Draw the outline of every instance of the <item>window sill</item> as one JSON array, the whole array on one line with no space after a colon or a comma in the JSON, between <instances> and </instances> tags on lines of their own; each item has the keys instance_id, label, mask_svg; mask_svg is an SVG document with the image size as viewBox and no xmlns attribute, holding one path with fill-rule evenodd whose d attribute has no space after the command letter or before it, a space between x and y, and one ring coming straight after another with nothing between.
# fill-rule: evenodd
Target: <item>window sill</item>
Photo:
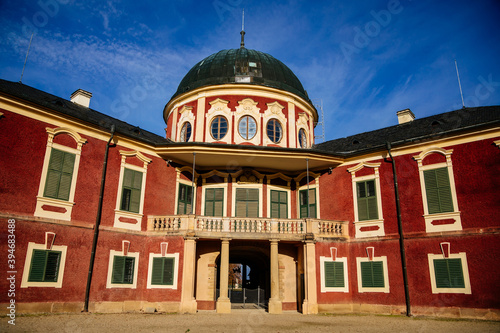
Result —
<instances>
[{"instance_id":1,"label":"window sill","mask_svg":"<svg viewBox=\"0 0 500 333\"><path fill-rule=\"evenodd\" d=\"M128 212L127 211L115 210L115 215L113 227L118 228L126 229L130 230L141 231L141 223L143 214Z\"/></svg>"},{"instance_id":2,"label":"window sill","mask_svg":"<svg viewBox=\"0 0 500 333\"><path fill-rule=\"evenodd\" d=\"M34 216L69 221L71 220L72 209L75 203L73 202L56 199L37 196L37 201Z\"/></svg>"},{"instance_id":3,"label":"window sill","mask_svg":"<svg viewBox=\"0 0 500 333\"><path fill-rule=\"evenodd\" d=\"M384 219L379 219L381 220L354 221L355 231L355 238L363 238L381 236L385 236L384 223Z\"/></svg>"},{"instance_id":4,"label":"window sill","mask_svg":"<svg viewBox=\"0 0 500 333\"><path fill-rule=\"evenodd\" d=\"M423 215L425 221L426 231L427 233L433 232L462 231L462 227L460 213L459 211L457 212L452 212L431 214Z\"/></svg>"}]
</instances>

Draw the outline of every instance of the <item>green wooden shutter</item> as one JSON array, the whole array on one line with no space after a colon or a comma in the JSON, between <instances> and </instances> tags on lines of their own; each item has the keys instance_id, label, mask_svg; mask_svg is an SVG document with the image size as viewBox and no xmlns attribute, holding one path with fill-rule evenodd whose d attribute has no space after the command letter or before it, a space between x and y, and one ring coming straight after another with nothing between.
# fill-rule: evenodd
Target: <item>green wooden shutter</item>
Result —
<instances>
[{"instance_id":1,"label":"green wooden shutter","mask_svg":"<svg viewBox=\"0 0 500 333\"><path fill-rule=\"evenodd\" d=\"M369 261L367 262L361 262L361 266L362 288L385 288L383 265L383 261Z\"/></svg>"},{"instance_id":2,"label":"green wooden shutter","mask_svg":"<svg viewBox=\"0 0 500 333\"><path fill-rule=\"evenodd\" d=\"M272 190L270 191L271 197L271 201L270 199L271 205L271 218L288 218L287 192L285 191Z\"/></svg>"},{"instance_id":3,"label":"green wooden shutter","mask_svg":"<svg viewBox=\"0 0 500 333\"><path fill-rule=\"evenodd\" d=\"M160 285L162 284L163 264L163 258L159 257L155 257L154 259L153 257L152 277L151 284L154 285Z\"/></svg>"},{"instance_id":4,"label":"green wooden shutter","mask_svg":"<svg viewBox=\"0 0 500 333\"><path fill-rule=\"evenodd\" d=\"M437 288L465 288L465 285L462 267L462 263L460 258L455 258L451 259L434 259L434 268Z\"/></svg>"},{"instance_id":5,"label":"green wooden shutter","mask_svg":"<svg viewBox=\"0 0 500 333\"><path fill-rule=\"evenodd\" d=\"M453 205L448 170L445 166L444 168L433 169L424 171L424 180L426 191L427 201L429 214L448 212L452 212L454 210Z\"/></svg>"},{"instance_id":6,"label":"green wooden shutter","mask_svg":"<svg viewBox=\"0 0 500 333\"><path fill-rule=\"evenodd\" d=\"M216 188L214 189L206 189L205 196L205 216L219 216L219 217L223 216L223 208L224 188Z\"/></svg>"},{"instance_id":7,"label":"green wooden shutter","mask_svg":"<svg viewBox=\"0 0 500 333\"><path fill-rule=\"evenodd\" d=\"M112 279L112 283L120 284L123 283L124 270L125 262L125 257L123 256L114 256L113 263Z\"/></svg>"},{"instance_id":8,"label":"green wooden shutter","mask_svg":"<svg viewBox=\"0 0 500 333\"><path fill-rule=\"evenodd\" d=\"M173 285L174 277L174 272L175 262L174 258L155 257L153 258L152 279L151 284L156 285Z\"/></svg>"},{"instance_id":9,"label":"green wooden shutter","mask_svg":"<svg viewBox=\"0 0 500 333\"><path fill-rule=\"evenodd\" d=\"M186 184L179 184L178 206L178 214L191 214L191 210L193 194L193 190L192 186L184 185Z\"/></svg>"},{"instance_id":10,"label":"green wooden shutter","mask_svg":"<svg viewBox=\"0 0 500 333\"><path fill-rule=\"evenodd\" d=\"M236 189L236 217L259 217L259 189L243 189L239 188L241 189Z\"/></svg>"},{"instance_id":11,"label":"green wooden shutter","mask_svg":"<svg viewBox=\"0 0 500 333\"><path fill-rule=\"evenodd\" d=\"M43 276L44 278L46 260L47 254L46 256L46 251L42 250L33 250L32 255L28 280L30 282L43 282Z\"/></svg>"},{"instance_id":12,"label":"green wooden shutter","mask_svg":"<svg viewBox=\"0 0 500 333\"><path fill-rule=\"evenodd\" d=\"M258 217L259 215L259 190L257 189L247 189L247 213L246 217Z\"/></svg>"},{"instance_id":13,"label":"green wooden shutter","mask_svg":"<svg viewBox=\"0 0 500 333\"><path fill-rule=\"evenodd\" d=\"M376 192L374 179L369 181L356 182L357 192L358 216L358 221L378 219L378 209Z\"/></svg>"},{"instance_id":14,"label":"green wooden shutter","mask_svg":"<svg viewBox=\"0 0 500 333\"><path fill-rule=\"evenodd\" d=\"M30 272L28 278L28 282L57 282L58 278L60 259L62 253L59 251L33 250L30 268Z\"/></svg>"},{"instance_id":15,"label":"green wooden shutter","mask_svg":"<svg viewBox=\"0 0 500 333\"><path fill-rule=\"evenodd\" d=\"M120 256L114 256L112 275L112 284L133 284L134 271L135 259L134 257Z\"/></svg>"},{"instance_id":16,"label":"green wooden shutter","mask_svg":"<svg viewBox=\"0 0 500 333\"><path fill-rule=\"evenodd\" d=\"M325 287L336 287L340 288L345 286L344 277L344 262L338 262L328 261L324 263L325 281Z\"/></svg>"},{"instance_id":17,"label":"green wooden shutter","mask_svg":"<svg viewBox=\"0 0 500 333\"><path fill-rule=\"evenodd\" d=\"M299 200L300 218L307 218L308 216L308 205L307 190L300 190L299 193ZM316 206L317 208L316 199L316 190L314 189L310 189L309 192L309 214L311 218L316 218Z\"/></svg>"},{"instance_id":18,"label":"green wooden shutter","mask_svg":"<svg viewBox=\"0 0 500 333\"><path fill-rule=\"evenodd\" d=\"M140 202L142 190L142 181L143 173L141 172L125 168L123 176L122 193L121 210L139 213L140 209Z\"/></svg>"},{"instance_id":19,"label":"green wooden shutter","mask_svg":"<svg viewBox=\"0 0 500 333\"><path fill-rule=\"evenodd\" d=\"M55 149L52 149L48 167L45 187L43 196L67 201L69 198L74 167L75 158L75 154L70 153Z\"/></svg>"}]
</instances>

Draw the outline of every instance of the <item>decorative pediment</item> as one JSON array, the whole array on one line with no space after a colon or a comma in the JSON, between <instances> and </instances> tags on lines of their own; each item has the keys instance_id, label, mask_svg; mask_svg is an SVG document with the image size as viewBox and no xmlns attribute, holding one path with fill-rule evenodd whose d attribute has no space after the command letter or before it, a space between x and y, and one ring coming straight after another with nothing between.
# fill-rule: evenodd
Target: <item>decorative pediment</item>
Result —
<instances>
[{"instance_id":1,"label":"decorative pediment","mask_svg":"<svg viewBox=\"0 0 500 333\"><path fill-rule=\"evenodd\" d=\"M194 126L195 116L193 112L192 113L193 108L192 106L188 106L184 105L179 111L179 115L180 115L177 125L179 129L179 131L181 130L182 126L185 122L189 122L192 126ZM192 134L189 141L193 141L193 136ZM180 131L179 134L177 135L180 135Z\"/></svg>"},{"instance_id":2,"label":"decorative pediment","mask_svg":"<svg viewBox=\"0 0 500 333\"><path fill-rule=\"evenodd\" d=\"M77 150L81 150L82 145L87 142L87 140L81 137L77 132L70 128L65 127L51 128L47 127L46 130L48 134L48 143L52 143L55 136L59 135L60 134L67 134L74 139L77 145Z\"/></svg>"},{"instance_id":3,"label":"decorative pediment","mask_svg":"<svg viewBox=\"0 0 500 333\"><path fill-rule=\"evenodd\" d=\"M442 154L442 155L446 157L446 162L451 165L451 156L453 152L453 148L448 150L438 147L431 147L427 149L426 149L419 154L420 155L413 156L413 159L418 162L419 167L422 167L422 163L425 158L430 155L434 153Z\"/></svg>"},{"instance_id":4,"label":"decorative pediment","mask_svg":"<svg viewBox=\"0 0 500 333\"><path fill-rule=\"evenodd\" d=\"M184 105L179 111L179 114L183 115L182 114L191 112L193 108L193 106L188 106Z\"/></svg>"},{"instance_id":5,"label":"decorative pediment","mask_svg":"<svg viewBox=\"0 0 500 333\"><path fill-rule=\"evenodd\" d=\"M121 162L123 166L126 162L126 158L129 157L135 157L141 161L142 163L143 161L143 166L146 170L148 164L153 160L145 156L140 152L136 150L129 151L121 150L120 149L121 161Z\"/></svg>"},{"instance_id":6,"label":"decorative pediment","mask_svg":"<svg viewBox=\"0 0 500 333\"><path fill-rule=\"evenodd\" d=\"M381 163L374 163L366 162L362 162L351 168L347 168L348 172L353 173L354 173L366 167L378 169L380 167Z\"/></svg>"},{"instance_id":7,"label":"decorative pediment","mask_svg":"<svg viewBox=\"0 0 500 333\"><path fill-rule=\"evenodd\" d=\"M239 184L260 183L261 183L264 177L264 175L263 175L258 172L254 170L240 170L242 171L236 173L233 177L239 177L239 178L237 182Z\"/></svg>"},{"instance_id":8,"label":"decorative pediment","mask_svg":"<svg viewBox=\"0 0 500 333\"><path fill-rule=\"evenodd\" d=\"M258 102L257 102L250 98L246 98L238 102L239 105L236 108L236 113L239 114L253 114L258 115L260 110L261 109L257 107Z\"/></svg>"},{"instance_id":9,"label":"decorative pediment","mask_svg":"<svg viewBox=\"0 0 500 333\"><path fill-rule=\"evenodd\" d=\"M297 122L296 121L297 128L303 127L308 128L308 117L306 113L304 112L300 112L299 115Z\"/></svg>"},{"instance_id":10,"label":"decorative pediment","mask_svg":"<svg viewBox=\"0 0 500 333\"><path fill-rule=\"evenodd\" d=\"M207 116L215 113L222 113L229 114L231 111L229 107L228 106L229 101L218 98L208 103L212 106L211 107L208 111Z\"/></svg>"},{"instance_id":11,"label":"decorative pediment","mask_svg":"<svg viewBox=\"0 0 500 333\"><path fill-rule=\"evenodd\" d=\"M268 108L266 111L266 115L268 113L279 116L283 115L282 109L283 111L284 107L278 102L276 101L272 103L267 103Z\"/></svg>"}]
</instances>

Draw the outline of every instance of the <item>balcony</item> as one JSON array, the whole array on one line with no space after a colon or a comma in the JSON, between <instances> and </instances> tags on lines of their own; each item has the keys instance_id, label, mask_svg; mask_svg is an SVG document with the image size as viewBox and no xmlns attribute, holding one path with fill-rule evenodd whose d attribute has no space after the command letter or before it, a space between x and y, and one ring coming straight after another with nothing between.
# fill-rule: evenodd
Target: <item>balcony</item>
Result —
<instances>
[{"instance_id":1,"label":"balcony","mask_svg":"<svg viewBox=\"0 0 500 333\"><path fill-rule=\"evenodd\" d=\"M209 239L231 238L234 239L272 239L296 241L306 240L306 234L308 239L348 239L348 221L329 221L317 219L282 219L260 218L216 217L211 217L191 215L173 215L171 216L148 216L148 222L147 231L160 234L170 235L193 236L198 238Z\"/></svg>"}]
</instances>

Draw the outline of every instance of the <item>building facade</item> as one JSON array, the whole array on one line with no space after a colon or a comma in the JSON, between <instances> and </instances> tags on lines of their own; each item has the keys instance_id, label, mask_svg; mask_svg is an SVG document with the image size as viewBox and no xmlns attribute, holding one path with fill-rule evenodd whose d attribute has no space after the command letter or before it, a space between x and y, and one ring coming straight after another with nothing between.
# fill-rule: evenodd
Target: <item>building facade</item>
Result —
<instances>
[{"instance_id":1,"label":"building facade","mask_svg":"<svg viewBox=\"0 0 500 333\"><path fill-rule=\"evenodd\" d=\"M274 313L291 310L307 314L360 312L468 317L498 319L500 312L499 225L500 110L498 106L467 108L419 119L409 110L399 111L397 125L315 145L314 128L319 115L299 80L289 68L271 55L244 48L219 51L196 64L186 75L163 111L167 136L159 136L89 108L91 93L78 89L70 101L19 83L0 80L0 143L2 250L12 255L0 267L14 276L15 302L18 312L116 312L139 311L194 312L206 309L228 314L236 304L250 303ZM4 311L13 298L3 293L0 299ZM12 289L11 281L1 280L2 290Z\"/></svg>"}]
</instances>

